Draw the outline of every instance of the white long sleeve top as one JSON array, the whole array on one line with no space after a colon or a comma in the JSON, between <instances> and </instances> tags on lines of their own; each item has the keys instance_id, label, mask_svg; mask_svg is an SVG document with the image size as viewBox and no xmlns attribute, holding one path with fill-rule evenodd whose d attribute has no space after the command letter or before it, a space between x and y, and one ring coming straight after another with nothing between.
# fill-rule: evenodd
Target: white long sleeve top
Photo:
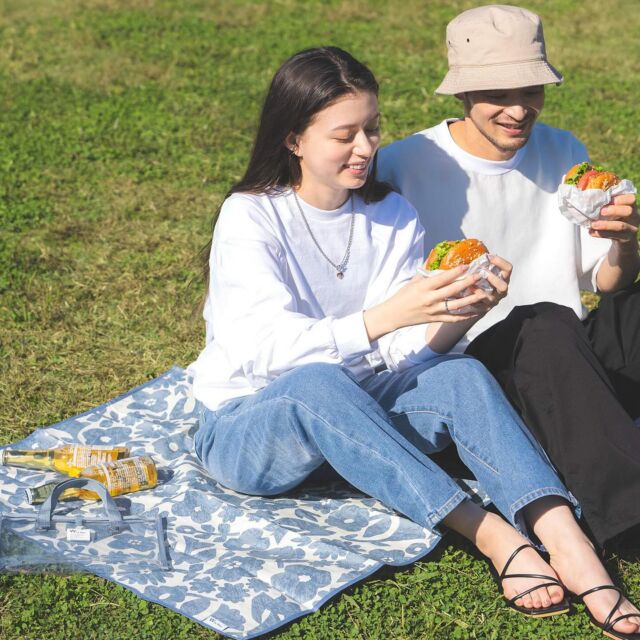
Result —
<instances>
[{"instance_id":1,"label":"white long sleeve top","mask_svg":"<svg viewBox=\"0 0 640 640\"><path fill-rule=\"evenodd\" d=\"M207 345L190 369L194 375L194 396L213 411L230 399L254 393L290 369L309 363L332 363L345 366L360 380L371 374L382 364L394 371L422 362L435 354L425 344L425 324L399 329L370 344L363 318L363 311L385 300L412 277L424 259L424 233L413 207L401 196L392 192L379 202L367 204L353 194L354 228L350 259L343 279L337 279L336 271L320 253L304 223L290 189L275 195L234 194L224 202L215 228L210 259L210 283L204 311ZM334 263L340 263L345 252L351 223L352 199L333 211L318 210L298 198L317 242Z\"/></svg>"},{"instance_id":2,"label":"white long sleeve top","mask_svg":"<svg viewBox=\"0 0 640 640\"><path fill-rule=\"evenodd\" d=\"M575 225L562 216L558 209L557 188L564 173L574 164L588 159L587 149L569 132L536 123L527 144L507 161L489 161L467 153L455 143L449 129L450 119L381 149L378 159L379 178L387 181L414 205L431 243L467 237L481 238L492 253L502 256L514 265L508 296L476 323L453 350L462 351L474 337L505 317L516 306L548 301L571 307L581 319L587 315L580 298L580 289L594 290L597 272L611 246L611 241L589 236L587 229Z\"/></svg>"}]
</instances>

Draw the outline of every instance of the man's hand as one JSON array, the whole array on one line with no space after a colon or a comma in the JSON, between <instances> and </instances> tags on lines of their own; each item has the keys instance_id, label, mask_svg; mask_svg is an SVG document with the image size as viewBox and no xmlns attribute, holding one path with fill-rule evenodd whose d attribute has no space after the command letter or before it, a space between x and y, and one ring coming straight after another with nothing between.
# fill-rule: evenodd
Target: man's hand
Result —
<instances>
[{"instance_id":1,"label":"man's hand","mask_svg":"<svg viewBox=\"0 0 640 640\"><path fill-rule=\"evenodd\" d=\"M640 266L640 258L638 254L638 241L637 234L640 222L635 194L623 194L614 197L612 203L602 208L601 213L602 219L594 221L591 225L589 232L592 237L612 239L613 243L605 260L598 271L596 279L597 289L601 292L611 292L619 290L633 283L637 277Z\"/></svg>"},{"instance_id":2,"label":"man's hand","mask_svg":"<svg viewBox=\"0 0 640 640\"><path fill-rule=\"evenodd\" d=\"M600 210L601 218L591 223L589 232L591 236L601 238L608 238L620 243L631 243L637 245L637 234L640 222L635 194L623 194L614 197L611 203Z\"/></svg>"}]
</instances>

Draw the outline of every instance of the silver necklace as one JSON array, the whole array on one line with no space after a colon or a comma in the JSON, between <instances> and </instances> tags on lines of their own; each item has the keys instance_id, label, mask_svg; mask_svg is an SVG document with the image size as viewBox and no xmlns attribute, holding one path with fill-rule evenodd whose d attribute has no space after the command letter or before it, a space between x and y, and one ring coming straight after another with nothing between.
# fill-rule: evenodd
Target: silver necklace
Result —
<instances>
[{"instance_id":1,"label":"silver necklace","mask_svg":"<svg viewBox=\"0 0 640 640\"><path fill-rule=\"evenodd\" d=\"M313 233L299 201L295 190L292 190L295 202L310 236L320 253L325 259L336 271L336 277L341 280L344 276L350 257L350 252L354 233L355 213L353 201L353 194L350 192L351 212L351 218L349 236L345 253L340 263L336 264L328 257L321 247Z\"/></svg>"}]
</instances>

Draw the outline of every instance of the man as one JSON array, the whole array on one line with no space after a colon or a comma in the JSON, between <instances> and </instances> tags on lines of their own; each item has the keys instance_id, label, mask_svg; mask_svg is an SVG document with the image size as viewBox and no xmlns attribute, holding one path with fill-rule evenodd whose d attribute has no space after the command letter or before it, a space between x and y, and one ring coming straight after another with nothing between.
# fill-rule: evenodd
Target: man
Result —
<instances>
[{"instance_id":1,"label":"man","mask_svg":"<svg viewBox=\"0 0 640 640\"><path fill-rule=\"evenodd\" d=\"M640 429L633 423L640 415L640 286L634 283L640 268L637 233L640 220L633 194L616 196L589 228L575 226L559 213L556 191L564 173L574 164L588 159L586 149L571 133L538 123L547 84L561 84L563 77L547 60L539 16L518 7L492 5L464 11L447 26L449 72L436 92L460 99L465 117L447 121L395 143L379 152L379 175L415 204L431 245L443 240L474 236L484 241L491 251L514 264L508 297L474 326L458 348L480 359L492 371L577 498L594 537L601 544L640 522ZM587 315L580 299L580 289L596 290L603 294L599 309Z\"/></svg>"}]
</instances>

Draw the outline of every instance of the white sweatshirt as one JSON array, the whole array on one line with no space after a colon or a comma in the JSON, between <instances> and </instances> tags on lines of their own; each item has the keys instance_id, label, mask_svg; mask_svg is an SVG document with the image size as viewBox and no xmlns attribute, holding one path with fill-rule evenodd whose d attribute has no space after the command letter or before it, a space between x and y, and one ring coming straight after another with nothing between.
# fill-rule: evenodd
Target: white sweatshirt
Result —
<instances>
[{"instance_id":1,"label":"white sweatshirt","mask_svg":"<svg viewBox=\"0 0 640 640\"><path fill-rule=\"evenodd\" d=\"M514 266L508 296L474 325L454 350L462 351L473 338L506 316L516 306L548 301L571 307L581 319L587 314L580 301L580 289L594 290L597 270L610 248L611 241L591 237L585 228L576 226L563 217L558 209L556 192L564 174L574 164L588 159L587 150L571 133L537 123L527 144L509 160L500 162L481 159L462 150L454 141L449 130L449 120L390 145L380 151L378 160L379 178L388 181L416 207L431 246L440 241L471 237L481 239L491 252L508 260Z\"/></svg>"},{"instance_id":2,"label":"white sweatshirt","mask_svg":"<svg viewBox=\"0 0 640 640\"><path fill-rule=\"evenodd\" d=\"M300 365L321 362L345 365L359 380L369 375L381 364L395 371L422 362L435 354L425 345L425 324L401 329L369 344L362 311L383 301L414 276L424 257L424 232L417 219L415 209L401 196L392 192L382 201L367 205L354 194L355 223L350 258L343 280L338 279L335 270L318 251L298 210L290 189L275 196L234 194L224 202L215 228L210 263L210 284L204 314L206 325L206 347L192 366L195 396L213 411L229 399L254 393L285 372ZM348 240L351 221L351 199L337 210L325 211L314 208L299 199L313 233L325 253L336 264L342 260Z\"/></svg>"}]
</instances>

